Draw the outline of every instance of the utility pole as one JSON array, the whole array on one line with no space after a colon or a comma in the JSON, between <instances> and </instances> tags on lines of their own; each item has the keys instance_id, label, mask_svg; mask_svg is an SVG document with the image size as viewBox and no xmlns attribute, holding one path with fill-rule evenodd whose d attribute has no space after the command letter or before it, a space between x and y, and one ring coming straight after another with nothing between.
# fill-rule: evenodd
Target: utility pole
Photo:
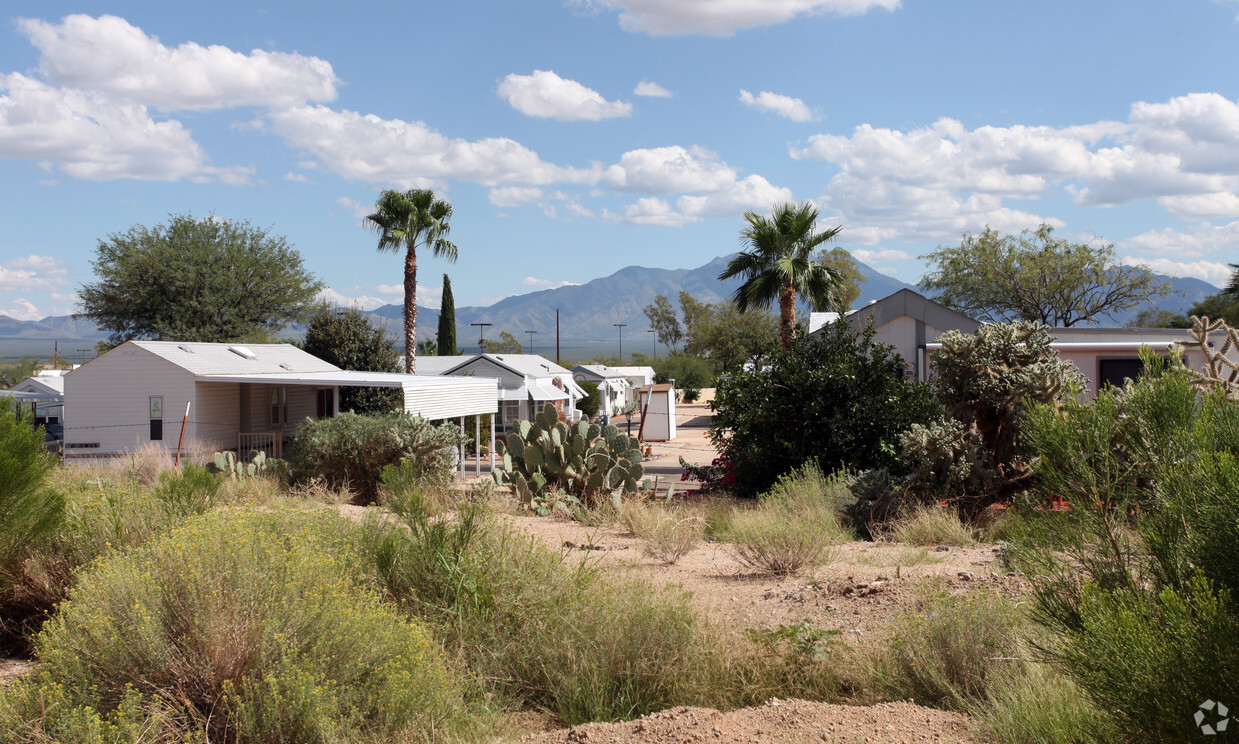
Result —
<instances>
[{"instance_id":1,"label":"utility pole","mask_svg":"<svg viewBox=\"0 0 1239 744\"><path fill-rule=\"evenodd\" d=\"M648 329L647 332L650 333L655 334L653 338L654 341L653 346L653 358L657 360L657 349L658 339L657 332L653 329Z\"/></svg>"},{"instance_id":2,"label":"utility pole","mask_svg":"<svg viewBox=\"0 0 1239 744\"><path fill-rule=\"evenodd\" d=\"M628 324L613 324L613 327L617 327L619 330L619 352L620 366L624 365L623 364L622 343L622 328Z\"/></svg>"},{"instance_id":3,"label":"utility pole","mask_svg":"<svg viewBox=\"0 0 1239 744\"><path fill-rule=\"evenodd\" d=\"M479 327L479 351L483 353L485 352L484 341L484 328L493 325L492 323L472 323L469 325Z\"/></svg>"},{"instance_id":4,"label":"utility pole","mask_svg":"<svg viewBox=\"0 0 1239 744\"><path fill-rule=\"evenodd\" d=\"M560 333L559 310L557 307L556 312L556 364L560 363Z\"/></svg>"},{"instance_id":5,"label":"utility pole","mask_svg":"<svg viewBox=\"0 0 1239 744\"><path fill-rule=\"evenodd\" d=\"M529 348L530 350L529 352L532 356L533 352L533 335L539 332L535 330L526 330L525 333L529 335Z\"/></svg>"}]
</instances>

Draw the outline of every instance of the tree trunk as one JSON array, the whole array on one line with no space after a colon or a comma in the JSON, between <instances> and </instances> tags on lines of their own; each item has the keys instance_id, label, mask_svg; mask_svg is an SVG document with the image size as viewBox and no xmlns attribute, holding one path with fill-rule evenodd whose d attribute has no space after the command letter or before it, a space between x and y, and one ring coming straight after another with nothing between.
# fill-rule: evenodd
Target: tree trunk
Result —
<instances>
[{"instance_id":1,"label":"tree trunk","mask_svg":"<svg viewBox=\"0 0 1239 744\"><path fill-rule=\"evenodd\" d=\"M407 374L415 374L416 336L416 323L417 317L416 294L417 282L416 284L417 266L416 255L414 247L410 245L407 249L405 262L404 281L405 302L404 307L405 355Z\"/></svg>"},{"instance_id":2,"label":"tree trunk","mask_svg":"<svg viewBox=\"0 0 1239 744\"><path fill-rule=\"evenodd\" d=\"M779 301L780 309L780 332L782 347L785 351L790 349L796 325L796 293L791 280L787 279Z\"/></svg>"}]
</instances>

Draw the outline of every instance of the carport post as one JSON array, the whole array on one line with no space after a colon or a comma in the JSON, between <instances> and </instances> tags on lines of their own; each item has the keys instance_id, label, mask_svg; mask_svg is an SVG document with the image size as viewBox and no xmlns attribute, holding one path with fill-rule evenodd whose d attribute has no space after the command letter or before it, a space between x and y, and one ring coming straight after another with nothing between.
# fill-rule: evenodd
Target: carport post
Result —
<instances>
[{"instance_id":1,"label":"carport post","mask_svg":"<svg viewBox=\"0 0 1239 744\"><path fill-rule=\"evenodd\" d=\"M475 475L480 477L482 464L481 465L480 438L480 415L475 415L475 451L477 455L477 462L475 470Z\"/></svg>"},{"instance_id":2,"label":"carport post","mask_svg":"<svg viewBox=\"0 0 1239 744\"><path fill-rule=\"evenodd\" d=\"M493 477L495 469L495 461L496 456L495 452L496 446L496 421L495 421L497 414L492 414L490 418L490 447L489 452L491 473Z\"/></svg>"},{"instance_id":3,"label":"carport post","mask_svg":"<svg viewBox=\"0 0 1239 744\"><path fill-rule=\"evenodd\" d=\"M465 436L465 417L461 416L459 421L461 441L458 448L459 452L458 463L460 476L463 478L465 473L465 462L464 464L465 452L464 438Z\"/></svg>"}]
</instances>

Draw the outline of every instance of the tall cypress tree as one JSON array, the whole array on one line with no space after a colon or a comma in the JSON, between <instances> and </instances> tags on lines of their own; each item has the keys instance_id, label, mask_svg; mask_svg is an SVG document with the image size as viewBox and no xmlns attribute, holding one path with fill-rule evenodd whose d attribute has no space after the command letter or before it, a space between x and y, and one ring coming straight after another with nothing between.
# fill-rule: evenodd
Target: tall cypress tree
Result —
<instances>
[{"instance_id":1,"label":"tall cypress tree","mask_svg":"<svg viewBox=\"0 0 1239 744\"><path fill-rule=\"evenodd\" d=\"M437 349L438 355L445 356L455 355L457 350L456 339L456 326L454 301L449 276L445 273L443 277L443 286L437 338Z\"/></svg>"}]
</instances>

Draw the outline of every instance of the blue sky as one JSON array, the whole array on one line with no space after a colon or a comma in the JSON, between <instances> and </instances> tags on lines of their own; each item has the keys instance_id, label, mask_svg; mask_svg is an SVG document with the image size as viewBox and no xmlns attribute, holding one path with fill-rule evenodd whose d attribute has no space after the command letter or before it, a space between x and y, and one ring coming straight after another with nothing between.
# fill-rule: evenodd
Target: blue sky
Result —
<instances>
[{"instance_id":1,"label":"blue sky","mask_svg":"<svg viewBox=\"0 0 1239 744\"><path fill-rule=\"evenodd\" d=\"M436 307L442 272L450 272L458 305L488 304L502 297L605 276L629 264L688 269L735 250L742 213L789 200L817 202L824 224L843 224L839 244L878 269L912 282L925 270L918 256L988 225L1010 233L1048 221L1072 239L1105 238L1129 261L1223 285L1239 255L1239 2L1110 0L1023 3L959 0L498 0L491 2L322 3L304 2L5 3L0 33L0 314L26 319L71 313L99 238L178 213L248 220L288 237L335 295L368 307L402 299L400 258L379 252L360 220L383 188L433 187L453 203L458 264L422 258L419 303Z\"/></svg>"}]
</instances>

